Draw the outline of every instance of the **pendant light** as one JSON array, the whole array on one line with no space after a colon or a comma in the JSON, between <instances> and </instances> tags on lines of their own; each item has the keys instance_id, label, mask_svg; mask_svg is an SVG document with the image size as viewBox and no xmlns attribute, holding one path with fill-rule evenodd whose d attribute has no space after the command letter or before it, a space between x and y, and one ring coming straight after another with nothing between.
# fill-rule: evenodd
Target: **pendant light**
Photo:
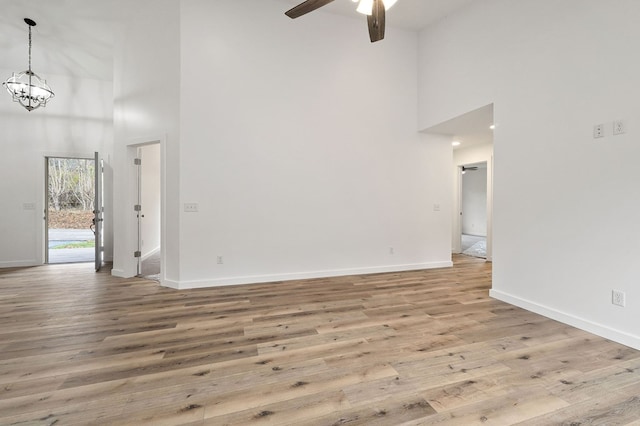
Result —
<instances>
[{"instance_id":1,"label":"pendant light","mask_svg":"<svg viewBox=\"0 0 640 426\"><path fill-rule=\"evenodd\" d=\"M29 111L45 106L48 101L55 96L53 92L46 82L31 70L32 29L36 22L28 18L23 19L29 28L29 69L19 73L15 73L3 83L9 93L12 95L13 101L18 102Z\"/></svg>"}]
</instances>

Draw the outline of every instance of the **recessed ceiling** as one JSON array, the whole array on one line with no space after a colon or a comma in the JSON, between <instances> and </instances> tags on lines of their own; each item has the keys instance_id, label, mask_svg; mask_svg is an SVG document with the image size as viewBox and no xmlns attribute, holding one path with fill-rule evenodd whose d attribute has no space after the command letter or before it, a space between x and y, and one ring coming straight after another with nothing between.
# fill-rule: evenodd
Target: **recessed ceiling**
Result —
<instances>
[{"instance_id":1,"label":"recessed ceiling","mask_svg":"<svg viewBox=\"0 0 640 426\"><path fill-rule=\"evenodd\" d=\"M434 126L426 130L425 133L441 134L451 136L453 140L460 142L460 146L455 146L454 149L462 149L477 145L487 144L493 142L493 130L489 127L494 124L493 111L493 103L454 118Z\"/></svg>"},{"instance_id":2,"label":"recessed ceiling","mask_svg":"<svg viewBox=\"0 0 640 426\"><path fill-rule=\"evenodd\" d=\"M399 0L392 8L387 11L387 26L417 31L426 28L450 14L476 0ZM357 5L350 0L336 0L318 10L319 11L354 17L363 17L355 11ZM304 0L280 0L291 8Z\"/></svg>"}]
</instances>

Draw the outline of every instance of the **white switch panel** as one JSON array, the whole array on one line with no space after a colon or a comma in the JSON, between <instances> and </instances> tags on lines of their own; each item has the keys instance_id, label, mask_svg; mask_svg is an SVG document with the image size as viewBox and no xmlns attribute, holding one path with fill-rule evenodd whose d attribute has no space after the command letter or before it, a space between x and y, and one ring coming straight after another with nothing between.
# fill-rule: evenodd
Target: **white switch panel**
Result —
<instances>
[{"instance_id":1,"label":"white switch panel","mask_svg":"<svg viewBox=\"0 0 640 426\"><path fill-rule=\"evenodd\" d=\"M198 203L184 203L184 211L187 212L198 212Z\"/></svg>"},{"instance_id":2,"label":"white switch panel","mask_svg":"<svg viewBox=\"0 0 640 426\"><path fill-rule=\"evenodd\" d=\"M604 137L604 124L597 124L599 125L595 125L593 131L593 137L596 138L600 138Z\"/></svg>"}]
</instances>

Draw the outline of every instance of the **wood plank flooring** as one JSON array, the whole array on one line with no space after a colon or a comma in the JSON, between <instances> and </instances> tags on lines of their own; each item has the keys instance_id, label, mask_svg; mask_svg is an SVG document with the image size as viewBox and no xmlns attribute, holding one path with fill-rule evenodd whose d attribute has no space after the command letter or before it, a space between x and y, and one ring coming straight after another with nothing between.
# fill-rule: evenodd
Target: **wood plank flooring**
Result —
<instances>
[{"instance_id":1,"label":"wood plank flooring","mask_svg":"<svg viewBox=\"0 0 640 426\"><path fill-rule=\"evenodd\" d=\"M433 425L552 425L640 425L640 352L489 298L491 266L481 260L457 255L454 268L182 291L163 288L151 280L113 278L108 272L94 273L89 265L52 265L0 271L0 425L142 424L159 425Z\"/></svg>"}]
</instances>

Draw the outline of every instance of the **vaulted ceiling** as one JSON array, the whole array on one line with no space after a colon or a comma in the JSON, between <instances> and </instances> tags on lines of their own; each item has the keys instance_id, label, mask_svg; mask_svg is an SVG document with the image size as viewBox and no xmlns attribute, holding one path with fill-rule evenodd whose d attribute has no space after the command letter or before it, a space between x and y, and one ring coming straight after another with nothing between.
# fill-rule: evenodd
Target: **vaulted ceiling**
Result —
<instances>
[{"instance_id":1,"label":"vaulted ceiling","mask_svg":"<svg viewBox=\"0 0 640 426\"><path fill-rule=\"evenodd\" d=\"M476 0L399 0L387 13L387 26L417 31L435 23L464 6ZM336 0L326 6L322 7L323 12L362 18L356 11L356 4L350 0ZM304 0L279 0L286 4L290 7L295 6Z\"/></svg>"},{"instance_id":2,"label":"vaulted ceiling","mask_svg":"<svg viewBox=\"0 0 640 426\"><path fill-rule=\"evenodd\" d=\"M0 68L18 72L28 68L28 28L23 19L29 17L39 24L33 29L33 70L46 78L50 75L66 75L108 80L112 79L113 69L112 53L114 34L120 13L137 0L103 0L2 0L2 13L0 17ZM388 13L388 26L417 31L438 21L474 0L400 0ZM356 5L350 0L337 0L313 13L336 14L353 17L361 21L362 17L355 11ZM282 4L283 22L286 18L284 12L303 0L278 0L274 5ZM388 32L387 37L392 37L392 32ZM0 76L2 80L8 77Z\"/></svg>"},{"instance_id":3,"label":"vaulted ceiling","mask_svg":"<svg viewBox=\"0 0 640 426\"><path fill-rule=\"evenodd\" d=\"M18 72L28 69L28 28L23 19L30 18L38 23L33 29L33 70L44 78L50 75L63 75L78 76L106 80L112 79L113 69L112 61L114 26L118 15L116 6L119 1L81 0L3 0L0 18L0 68ZM3 81L9 76L0 76Z\"/></svg>"}]
</instances>

